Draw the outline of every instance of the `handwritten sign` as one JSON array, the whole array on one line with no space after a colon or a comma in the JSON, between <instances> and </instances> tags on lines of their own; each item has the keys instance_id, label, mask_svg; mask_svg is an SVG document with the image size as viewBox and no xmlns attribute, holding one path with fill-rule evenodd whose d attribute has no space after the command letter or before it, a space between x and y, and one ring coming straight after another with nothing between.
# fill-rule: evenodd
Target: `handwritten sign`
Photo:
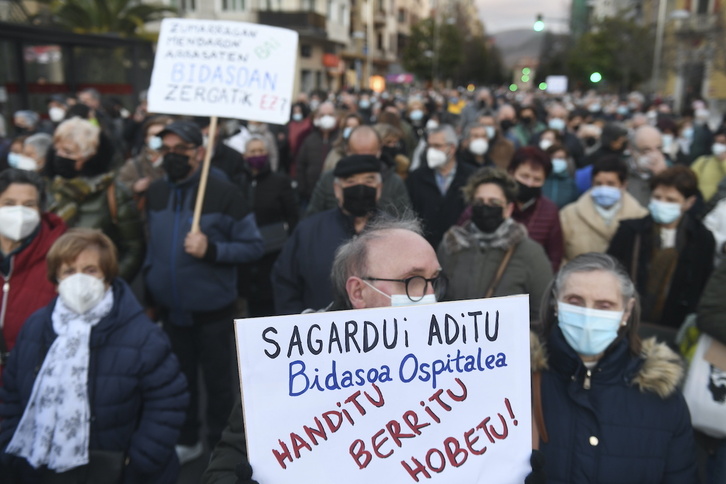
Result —
<instances>
[{"instance_id":1,"label":"handwritten sign","mask_svg":"<svg viewBox=\"0 0 726 484\"><path fill-rule=\"evenodd\" d=\"M515 297L241 320L235 322L249 454L255 479L266 484L302 483L319 484L361 484L397 482L521 484L530 470L531 430L528 296Z\"/></svg>"},{"instance_id":2,"label":"handwritten sign","mask_svg":"<svg viewBox=\"0 0 726 484\"><path fill-rule=\"evenodd\" d=\"M163 19L161 26L148 97L149 111L160 113L226 117L281 124L288 121L295 74L298 34L292 30L241 22L188 19Z\"/></svg>"}]
</instances>

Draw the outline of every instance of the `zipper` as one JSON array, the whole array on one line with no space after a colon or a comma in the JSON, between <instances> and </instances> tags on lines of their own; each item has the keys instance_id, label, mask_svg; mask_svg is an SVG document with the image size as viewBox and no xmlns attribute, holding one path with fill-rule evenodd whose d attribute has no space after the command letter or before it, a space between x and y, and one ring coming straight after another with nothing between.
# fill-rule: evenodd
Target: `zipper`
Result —
<instances>
[{"instance_id":1,"label":"zipper","mask_svg":"<svg viewBox=\"0 0 726 484\"><path fill-rule=\"evenodd\" d=\"M592 371L589 369L587 369L583 383L583 388L588 391L591 387L591 383Z\"/></svg>"},{"instance_id":2,"label":"zipper","mask_svg":"<svg viewBox=\"0 0 726 484\"><path fill-rule=\"evenodd\" d=\"M2 287L2 308L0 311L0 331L2 331L4 327L4 323L6 315L9 296L10 286L10 280L12 275L14 262L14 256L12 256L10 260L10 268L4 283Z\"/></svg>"},{"instance_id":3,"label":"zipper","mask_svg":"<svg viewBox=\"0 0 726 484\"><path fill-rule=\"evenodd\" d=\"M175 188L174 196L175 212L172 238L171 242L170 253L172 257L171 270L171 275L172 295L174 302L174 306L178 306L179 300L178 288L176 278L176 269L178 256L175 244L178 240L181 211L183 202L180 188Z\"/></svg>"}]
</instances>

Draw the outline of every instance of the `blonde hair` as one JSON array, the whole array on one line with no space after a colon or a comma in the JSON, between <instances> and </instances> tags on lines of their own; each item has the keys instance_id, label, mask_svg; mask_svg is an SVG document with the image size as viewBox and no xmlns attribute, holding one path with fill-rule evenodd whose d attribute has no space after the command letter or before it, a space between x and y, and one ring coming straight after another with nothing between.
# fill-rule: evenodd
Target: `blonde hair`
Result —
<instances>
[{"instance_id":1,"label":"blonde hair","mask_svg":"<svg viewBox=\"0 0 726 484\"><path fill-rule=\"evenodd\" d=\"M79 151L79 155L85 157L89 157L97 151L99 144L100 129L89 121L78 117L74 117L61 123L56 129L53 136L53 143L56 145L62 142L69 142L76 145Z\"/></svg>"},{"instance_id":2,"label":"blonde hair","mask_svg":"<svg viewBox=\"0 0 726 484\"><path fill-rule=\"evenodd\" d=\"M111 239L99 230L86 228L72 228L59 237L53 244L47 254L47 276L50 282L57 285L59 282L57 277L60 269L64 263L71 264L76 260L80 253L87 249L96 249L99 253L99 265L104 275L105 282L110 283L118 276L117 250Z\"/></svg>"}]
</instances>

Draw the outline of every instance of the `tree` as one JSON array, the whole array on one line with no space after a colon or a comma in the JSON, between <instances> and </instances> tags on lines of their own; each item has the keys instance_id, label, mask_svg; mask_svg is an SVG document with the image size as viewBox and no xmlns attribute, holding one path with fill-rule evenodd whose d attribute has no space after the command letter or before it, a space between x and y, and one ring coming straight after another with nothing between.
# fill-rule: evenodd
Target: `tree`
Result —
<instances>
[{"instance_id":1,"label":"tree","mask_svg":"<svg viewBox=\"0 0 726 484\"><path fill-rule=\"evenodd\" d=\"M175 8L156 3L143 3L139 0L46 0L44 1L50 8L53 22L61 25L77 33L114 33L126 37L143 36L141 31L146 23L161 20L166 14L177 13Z\"/></svg>"},{"instance_id":2,"label":"tree","mask_svg":"<svg viewBox=\"0 0 726 484\"><path fill-rule=\"evenodd\" d=\"M605 18L595 23L591 31L582 35L575 44L569 54L568 65L569 75L572 81L586 85L592 72L600 72L605 80L611 85L616 86L622 91L630 90L650 77L652 64L654 40L652 31L624 15Z\"/></svg>"},{"instance_id":3,"label":"tree","mask_svg":"<svg viewBox=\"0 0 726 484\"><path fill-rule=\"evenodd\" d=\"M454 25L439 21L434 24L434 19L428 18L420 21L412 27L410 38L403 52L403 65L410 72L422 79L428 79L451 78L455 70L463 60L462 41L461 34Z\"/></svg>"}]
</instances>

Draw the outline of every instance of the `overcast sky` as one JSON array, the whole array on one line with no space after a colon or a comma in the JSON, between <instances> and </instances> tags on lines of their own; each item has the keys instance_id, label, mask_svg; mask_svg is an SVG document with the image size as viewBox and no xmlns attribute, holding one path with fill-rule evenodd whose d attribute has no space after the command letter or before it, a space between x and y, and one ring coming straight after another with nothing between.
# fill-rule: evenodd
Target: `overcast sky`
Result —
<instances>
[{"instance_id":1,"label":"overcast sky","mask_svg":"<svg viewBox=\"0 0 726 484\"><path fill-rule=\"evenodd\" d=\"M487 33L493 33L520 28L532 28L538 12L542 14L548 29L559 32L565 28L566 23L556 19L569 19L570 0L475 0L479 10L480 16L485 25ZM553 20L547 23L548 17Z\"/></svg>"}]
</instances>

